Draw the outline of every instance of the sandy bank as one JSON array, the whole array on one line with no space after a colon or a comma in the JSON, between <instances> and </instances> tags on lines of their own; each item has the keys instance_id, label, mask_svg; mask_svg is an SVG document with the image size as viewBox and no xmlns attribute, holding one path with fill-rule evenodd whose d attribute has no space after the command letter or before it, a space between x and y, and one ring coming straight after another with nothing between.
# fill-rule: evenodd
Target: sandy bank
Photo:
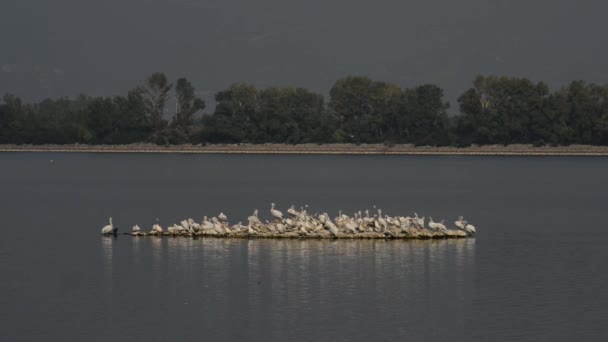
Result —
<instances>
[{"instance_id":1,"label":"sandy bank","mask_svg":"<svg viewBox=\"0 0 608 342\"><path fill-rule=\"evenodd\" d=\"M108 145L0 145L0 152L70 152L93 153L189 153L212 154L300 154L377 155L510 155L533 156L608 156L608 146L577 145L554 147L535 147L531 145L499 145L473 146L464 148L450 147L439 147L404 145L387 146L379 144L363 144L359 145L351 144L301 144L297 145L277 144L250 144L182 145L162 146L151 144Z\"/></svg>"}]
</instances>

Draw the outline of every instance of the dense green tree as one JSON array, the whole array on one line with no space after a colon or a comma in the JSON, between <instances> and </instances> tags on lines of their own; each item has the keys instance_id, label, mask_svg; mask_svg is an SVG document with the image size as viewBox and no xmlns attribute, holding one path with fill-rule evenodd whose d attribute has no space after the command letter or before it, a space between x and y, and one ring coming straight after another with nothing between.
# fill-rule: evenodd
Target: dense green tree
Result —
<instances>
[{"instance_id":1,"label":"dense green tree","mask_svg":"<svg viewBox=\"0 0 608 342\"><path fill-rule=\"evenodd\" d=\"M185 77L177 80L173 99L171 93L172 85L163 73L155 73L145 80L144 85L128 92L126 96L104 97L90 97L83 95L73 98L45 99L35 103L25 103L17 96L5 95L0 102L0 143L34 144L53 143L121 144L147 141L162 144L175 144L191 142L268 143L323 143L342 142L365 143L412 143L418 145L450 145L531 143L538 145L597 144L608 145L608 87L576 81L552 93L543 82L534 83L528 79L492 76L477 76L472 85L459 99L460 115L447 117L448 103L443 100L443 89L431 84L405 89L393 84L352 76L339 79L331 88L329 105L325 105L323 96L302 88L274 87L259 89L245 83L235 83L216 94L216 106L213 114L204 114L199 121L193 116L204 109L205 103L195 95L195 88ZM175 104L175 112L169 125L164 118L165 108L172 99Z\"/></svg>"},{"instance_id":2,"label":"dense green tree","mask_svg":"<svg viewBox=\"0 0 608 342\"><path fill-rule=\"evenodd\" d=\"M20 98L13 95L7 94L2 98L3 102L0 106L0 143L4 143L21 142L15 134L20 127L17 127L17 118L18 118L24 115L22 102Z\"/></svg>"},{"instance_id":3,"label":"dense green tree","mask_svg":"<svg viewBox=\"0 0 608 342\"><path fill-rule=\"evenodd\" d=\"M150 118L146 113L146 108L145 101L141 93L136 89L128 92L126 97L120 96L114 97L113 101L115 108L115 114L112 118L115 129L114 133L113 142L121 144L127 143L142 142L148 140L154 129Z\"/></svg>"},{"instance_id":4,"label":"dense green tree","mask_svg":"<svg viewBox=\"0 0 608 342\"><path fill-rule=\"evenodd\" d=\"M236 83L229 86L229 88L216 94L215 98L216 102L216 108L214 114L204 118L203 123L204 127L203 134L203 140L211 142L252 142L251 138L255 136L255 132L259 127L256 116L259 106L259 102L258 91L254 86L243 83Z\"/></svg>"},{"instance_id":5,"label":"dense green tree","mask_svg":"<svg viewBox=\"0 0 608 342\"><path fill-rule=\"evenodd\" d=\"M204 110L205 106L205 102L201 99L195 96L195 89L191 83L185 78L181 78L177 80L175 91L175 95L176 109L173 121L173 126L185 128L194 124L193 116L196 112Z\"/></svg>"},{"instance_id":6,"label":"dense green tree","mask_svg":"<svg viewBox=\"0 0 608 342\"><path fill-rule=\"evenodd\" d=\"M335 116L337 123L337 129L342 130L349 141L361 142L362 138L361 135L372 114L370 103L371 89L373 81L366 77L352 77L352 76L337 80L330 91L330 101L329 106Z\"/></svg>"},{"instance_id":7,"label":"dense green tree","mask_svg":"<svg viewBox=\"0 0 608 342\"><path fill-rule=\"evenodd\" d=\"M157 72L148 77L145 81L144 85L138 88L138 89L142 96L146 110L146 112L156 130L161 130L166 126L166 122L163 118L166 104L170 97L170 91L173 86L168 80L164 73Z\"/></svg>"},{"instance_id":8,"label":"dense green tree","mask_svg":"<svg viewBox=\"0 0 608 342\"><path fill-rule=\"evenodd\" d=\"M256 120L259 124L255 141L262 142L272 142L293 143L308 142L313 141L312 135L318 135L317 130L324 111L323 104L323 97L300 88L285 87L279 88L272 87L260 91L259 94L260 105L256 116Z\"/></svg>"},{"instance_id":9,"label":"dense green tree","mask_svg":"<svg viewBox=\"0 0 608 342\"><path fill-rule=\"evenodd\" d=\"M287 87L281 88L271 87L259 91L259 107L255 115L255 122L259 125L256 127L254 141L257 142L286 142L290 136L297 135L298 127L292 115L293 105L293 96L295 92L295 88Z\"/></svg>"},{"instance_id":10,"label":"dense green tree","mask_svg":"<svg viewBox=\"0 0 608 342\"><path fill-rule=\"evenodd\" d=\"M358 142L378 142L383 140L383 128L382 121L385 116L394 115L396 104L400 96L400 88L395 85L383 82L375 82L366 77L352 76L337 80L330 91L330 108L337 121L337 128L346 134L347 141Z\"/></svg>"},{"instance_id":11,"label":"dense green tree","mask_svg":"<svg viewBox=\"0 0 608 342\"><path fill-rule=\"evenodd\" d=\"M330 116L326 114L324 99L322 95L312 92L302 88L296 88L291 95L291 102L292 106L290 114L295 122L297 128L292 135L288 137L287 143L301 143L324 142L331 142L331 135L334 130L335 123Z\"/></svg>"},{"instance_id":12,"label":"dense green tree","mask_svg":"<svg viewBox=\"0 0 608 342\"><path fill-rule=\"evenodd\" d=\"M435 85L423 85L412 89L407 89L404 94L403 110L404 124L400 125L405 128L405 141L420 145L448 145L452 143L452 139L449 129L449 119L447 113L449 104L443 100L443 90Z\"/></svg>"},{"instance_id":13,"label":"dense green tree","mask_svg":"<svg viewBox=\"0 0 608 342\"><path fill-rule=\"evenodd\" d=\"M600 86L593 84L588 84L582 81L574 81L554 94L551 100L549 113L556 118L560 134L557 142L561 144L570 144L574 143L587 144L608 144L608 86Z\"/></svg>"},{"instance_id":14,"label":"dense green tree","mask_svg":"<svg viewBox=\"0 0 608 342\"><path fill-rule=\"evenodd\" d=\"M535 84L528 79L490 76L478 76L473 83L473 87L467 91L459 98L460 110L462 114L462 118L459 124L459 135L469 137L470 141L478 144L497 143L503 144L520 143L527 143L531 141L530 126L538 126L538 122L543 122L543 112L549 93L548 86L541 82ZM536 135L543 132L535 132Z\"/></svg>"}]
</instances>

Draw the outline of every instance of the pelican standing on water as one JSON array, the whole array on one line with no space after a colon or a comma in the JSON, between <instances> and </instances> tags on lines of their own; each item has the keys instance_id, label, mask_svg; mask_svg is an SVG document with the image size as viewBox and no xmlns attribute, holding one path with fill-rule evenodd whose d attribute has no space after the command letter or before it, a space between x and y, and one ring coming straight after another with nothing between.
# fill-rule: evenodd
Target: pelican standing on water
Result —
<instances>
[{"instance_id":1,"label":"pelican standing on water","mask_svg":"<svg viewBox=\"0 0 608 342\"><path fill-rule=\"evenodd\" d=\"M105 235L109 235L111 234L116 235L117 233L118 228L113 226L112 219L112 217L109 217L109 224L103 227L101 231L102 234Z\"/></svg>"}]
</instances>

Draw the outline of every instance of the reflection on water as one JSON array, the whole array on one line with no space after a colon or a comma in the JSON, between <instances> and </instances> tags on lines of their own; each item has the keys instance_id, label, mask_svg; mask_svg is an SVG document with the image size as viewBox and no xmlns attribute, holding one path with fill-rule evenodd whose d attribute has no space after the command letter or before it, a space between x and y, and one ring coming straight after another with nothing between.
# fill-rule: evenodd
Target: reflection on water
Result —
<instances>
[{"instance_id":1,"label":"reflection on water","mask_svg":"<svg viewBox=\"0 0 608 342\"><path fill-rule=\"evenodd\" d=\"M111 236L102 236L101 239L101 248L103 256L103 260L104 270L110 273L112 269L113 249L113 244L117 237Z\"/></svg>"},{"instance_id":2,"label":"reflection on water","mask_svg":"<svg viewBox=\"0 0 608 342\"><path fill-rule=\"evenodd\" d=\"M285 339L292 334L306 334L311 325L317 326L322 322L330 322L338 311L343 321L352 322L352 329L367 318L367 312L384 307L387 321L401 308L416 305L437 305L436 295L449 295L457 306L463 307L467 283L471 282L471 274L475 261L475 239L426 241L342 240L242 240L238 239L140 238L126 237L134 247L131 253L141 260L143 255L151 255L149 259L132 262L132 266L148 278L150 289L158 293L170 293L183 305L190 305L191 314L199 318L199 324L210 327L217 321L238 321L241 327L260 332L272 332L272 338ZM231 338L247 338L235 331L229 333ZM421 316L411 314L409 319L415 322L422 320ZM167 312L173 310L170 305L158 309ZM213 308L212 316L204 308ZM448 282L449 293L443 293Z\"/></svg>"},{"instance_id":3,"label":"reflection on water","mask_svg":"<svg viewBox=\"0 0 608 342\"><path fill-rule=\"evenodd\" d=\"M102 273L104 278L103 280L104 306L105 310L112 311L112 304L111 299L114 293L114 276L113 265L114 247L114 243L118 241L118 238L114 236L101 236L101 245L103 269ZM112 317L104 317L104 324L112 324Z\"/></svg>"},{"instance_id":4,"label":"reflection on water","mask_svg":"<svg viewBox=\"0 0 608 342\"><path fill-rule=\"evenodd\" d=\"M372 266L371 271L381 270L398 271L402 274L417 272L422 268L428 271L435 270L443 271L447 267L471 267L475 259L475 239L419 240L406 241L398 240L338 240L254 239L218 239L214 238L196 239L176 237L166 238L150 237L148 238L130 238L134 254L139 254L139 249L144 248L143 244L151 247L152 263L159 267L165 260L176 267L180 265L203 263L232 263L245 262L250 273L260 274L262 268L271 269L273 273L288 276L306 274L311 267L324 268L332 266L340 273L350 273L349 267L356 267L360 265ZM105 260L111 260L113 238L102 238Z\"/></svg>"},{"instance_id":5,"label":"reflection on water","mask_svg":"<svg viewBox=\"0 0 608 342\"><path fill-rule=\"evenodd\" d=\"M401 341L608 341L605 319L608 307L607 276L603 271L608 255L605 242L608 232L602 225L608 196L608 158L427 157L385 156L298 156L54 154L15 154L2 154L3 176L3 217L6 227L29 227L26 235L22 229L5 229L0 245L1 263L0 340L199 341ZM165 226L185 217L224 211L233 222L244 221L256 207L263 219L269 218L269 202L276 202L283 213L293 200L335 215L340 209L348 213L375 204L389 214L441 215L450 222L463 214L480 229L478 239L429 241L353 241L179 239L123 236L98 239L99 228L112 216L117 225L150 227L157 216ZM44 167L51 158L56 161L52 174ZM69 222L88 223L86 230ZM572 212L577 212L576 227L572 226Z\"/></svg>"}]
</instances>

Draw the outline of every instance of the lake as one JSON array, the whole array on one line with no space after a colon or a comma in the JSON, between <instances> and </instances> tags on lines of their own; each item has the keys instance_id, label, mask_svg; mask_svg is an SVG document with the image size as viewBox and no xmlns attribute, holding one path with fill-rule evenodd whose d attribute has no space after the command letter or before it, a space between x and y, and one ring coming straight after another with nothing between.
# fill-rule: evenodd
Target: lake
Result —
<instances>
[{"instance_id":1,"label":"lake","mask_svg":"<svg viewBox=\"0 0 608 342\"><path fill-rule=\"evenodd\" d=\"M202 341L573 341L608 341L608 276L604 264L608 260L606 210L608 199L608 159L588 157L367 156L224 155L0 153L0 173L2 236L0 240L0 340L5 341ZM110 215L122 233L136 223L148 231L157 218L164 227L183 219L226 214L231 222L245 221L255 208L268 220L271 201L285 213L289 206L309 205L309 212L348 213L378 207L389 215L420 215L453 223L461 214L477 227L477 238L429 241L371 241L264 240L105 237L98 234Z\"/></svg>"}]
</instances>

